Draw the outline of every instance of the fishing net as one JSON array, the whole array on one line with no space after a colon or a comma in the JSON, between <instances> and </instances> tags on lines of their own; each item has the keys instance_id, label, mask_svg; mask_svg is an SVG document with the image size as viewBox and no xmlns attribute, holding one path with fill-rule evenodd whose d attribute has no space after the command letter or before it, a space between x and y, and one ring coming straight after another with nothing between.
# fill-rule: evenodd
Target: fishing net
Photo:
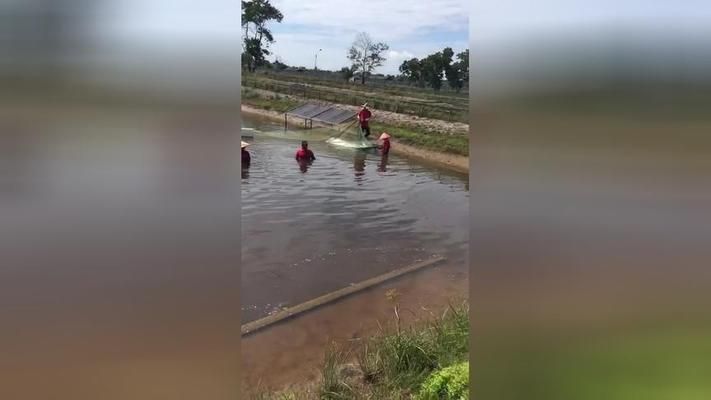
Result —
<instances>
[{"instance_id":1,"label":"fishing net","mask_svg":"<svg viewBox=\"0 0 711 400\"><path fill-rule=\"evenodd\" d=\"M326 140L330 144L342 147L365 149L369 148L378 147L372 142L364 137L359 127L349 127L339 131L339 133L333 137Z\"/></svg>"}]
</instances>

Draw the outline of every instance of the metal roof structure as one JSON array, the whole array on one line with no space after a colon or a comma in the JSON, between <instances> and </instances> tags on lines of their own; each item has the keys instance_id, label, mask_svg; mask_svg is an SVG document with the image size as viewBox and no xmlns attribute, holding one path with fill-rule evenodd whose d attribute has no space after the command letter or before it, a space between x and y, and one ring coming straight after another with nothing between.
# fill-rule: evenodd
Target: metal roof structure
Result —
<instances>
[{"instance_id":1,"label":"metal roof structure","mask_svg":"<svg viewBox=\"0 0 711 400\"><path fill-rule=\"evenodd\" d=\"M347 121L355 117L356 114L352 111L328 105L322 105L311 103L306 103L286 112L285 115L293 116L332 125L337 125Z\"/></svg>"}]
</instances>

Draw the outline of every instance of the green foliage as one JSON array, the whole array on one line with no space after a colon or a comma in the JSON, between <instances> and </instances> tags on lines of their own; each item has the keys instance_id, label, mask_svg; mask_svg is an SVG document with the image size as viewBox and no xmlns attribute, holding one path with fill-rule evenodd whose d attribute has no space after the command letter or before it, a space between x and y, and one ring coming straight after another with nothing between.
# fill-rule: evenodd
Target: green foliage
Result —
<instances>
[{"instance_id":1,"label":"green foliage","mask_svg":"<svg viewBox=\"0 0 711 400\"><path fill-rule=\"evenodd\" d=\"M417 83L420 87L424 87L425 83L423 72L423 66L420 60L416 58L414 58L405 61L400 65L399 70L402 76L406 78L408 82L413 83Z\"/></svg>"},{"instance_id":2,"label":"green foliage","mask_svg":"<svg viewBox=\"0 0 711 400\"><path fill-rule=\"evenodd\" d=\"M430 55L422 59L414 58L405 61L400 65L399 70L402 77L411 83L415 83L422 88L427 85L437 91L441 90L443 77L446 77L450 87L458 93L469 79L469 49L457 54L456 57L458 61L454 62L454 51L448 47L439 52Z\"/></svg>"},{"instance_id":3,"label":"green foliage","mask_svg":"<svg viewBox=\"0 0 711 400\"><path fill-rule=\"evenodd\" d=\"M412 129L413 128L396 126L376 122L372 124L373 131L387 131L399 142L431 150L453 154L467 156L469 152L469 140L468 136L462 135L451 135L428 131Z\"/></svg>"},{"instance_id":4,"label":"green foliage","mask_svg":"<svg viewBox=\"0 0 711 400\"><path fill-rule=\"evenodd\" d=\"M349 80L354 76L354 71L352 67L344 67L342 68L341 68L340 72L344 80L348 81Z\"/></svg>"},{"instance_id":5,"label":"green foliage","mask_svg":"<svg viewBox=\"0 0 711 400\"><path fill-rule=\"evenodd\" d=\"M469 49L467 49L462 52L457 54L457 60L458 58L457 66L458 70L462 72L462 78L465 82L469 82Z\"/></svg>"},{"instance_id":6,"label":"green foliage","mask_svg":"<svg viewBox=\"0 0 711 400\"><path fill-rule=\"evenodd\" d=\"M456 364L435 372L423 383L422 388L417 398L420 400L463 400L469 398L469 361Z\"/></svg>"},{"instance_id":7,"label":"green foliage","mask_svg":"<svg viewBox=\"0 0 711 400\"><path fill-rule=\"evenodd\" d=\"M253 72L259 66L264 64L266 56L270 54L268 47L274 40L272 33L267 27L267 23L271 21L281 22L284 19L282 13L267 0L254 0L248 1L242 0L242 11L241 26L244 31L243 38L243 53L248 55L242 58L243 65L248 71ZM246 67L243 62L247 62Z\"/></svg>"},{"instance_id":8,"label":"green foliage","mask_svg":"<svg viewBox=\"0 0 711 400\"><path fill-rule=\"evenodd\" d=\"M468 357L469 330L468 307L452 307L439 318L433 320L426 324L403 329L398 328L394 333L384 333L363 344L358 359L365 380L370 381L372 385L397 390L417 390L425 379L434 371L449 365L463 361Z\"/></svg>"}]
</instances>

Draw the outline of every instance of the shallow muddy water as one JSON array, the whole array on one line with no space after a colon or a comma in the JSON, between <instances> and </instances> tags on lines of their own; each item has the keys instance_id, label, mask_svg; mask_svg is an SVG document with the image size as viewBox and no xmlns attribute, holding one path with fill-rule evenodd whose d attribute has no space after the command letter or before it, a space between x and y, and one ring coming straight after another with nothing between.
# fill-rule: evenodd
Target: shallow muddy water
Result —
<instances>
[{"instance_id":1,"label":"shallow muddy water","mask_svg":"<svg viewBox=\"0 0 711 400\"><path fill-rule=\"evenodd\" d=\"M286 132L278 124L243 116L243 130L252 158L251 166L242 172L242 323L257 319L279 310L383 273L437 255L446 256L452 263L465 264L468 233L468 189L466 176L425 166L393 155L384 160L377 152L338 148L323 142L327 136L322 132L301 130ZM311 166L300 166L293 157L302 139L308 138L317 159Z\"/></svg>"}]
</instances>

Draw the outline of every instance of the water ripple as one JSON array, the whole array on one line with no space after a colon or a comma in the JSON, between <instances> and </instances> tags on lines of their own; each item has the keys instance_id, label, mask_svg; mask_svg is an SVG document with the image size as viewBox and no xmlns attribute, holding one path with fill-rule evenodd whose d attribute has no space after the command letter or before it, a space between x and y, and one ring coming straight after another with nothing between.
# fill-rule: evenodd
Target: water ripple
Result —
<instances>
[{"instance_id":1,"label":"water ripple","mask_svg":"<svg viewBox=\"0 0 711 400\"><path fill-rule=\"evenodd\" d=\"M272 127L245 121L247 127L256 129L251 144L252 164L242 180L243 321L249 321L261 317L285 304L294 304L369 277L436 254L458 257L466 250L468 227L468 198L465 177L423 167L393 155L389 157L386 171L378 171L381 158L376 152L363 153L335 148L321 141L310 139L310 145L318 159L303 173L294 157L301 135L311 135L302 133L281 134Z\"/></svg>"}]
</instances>

